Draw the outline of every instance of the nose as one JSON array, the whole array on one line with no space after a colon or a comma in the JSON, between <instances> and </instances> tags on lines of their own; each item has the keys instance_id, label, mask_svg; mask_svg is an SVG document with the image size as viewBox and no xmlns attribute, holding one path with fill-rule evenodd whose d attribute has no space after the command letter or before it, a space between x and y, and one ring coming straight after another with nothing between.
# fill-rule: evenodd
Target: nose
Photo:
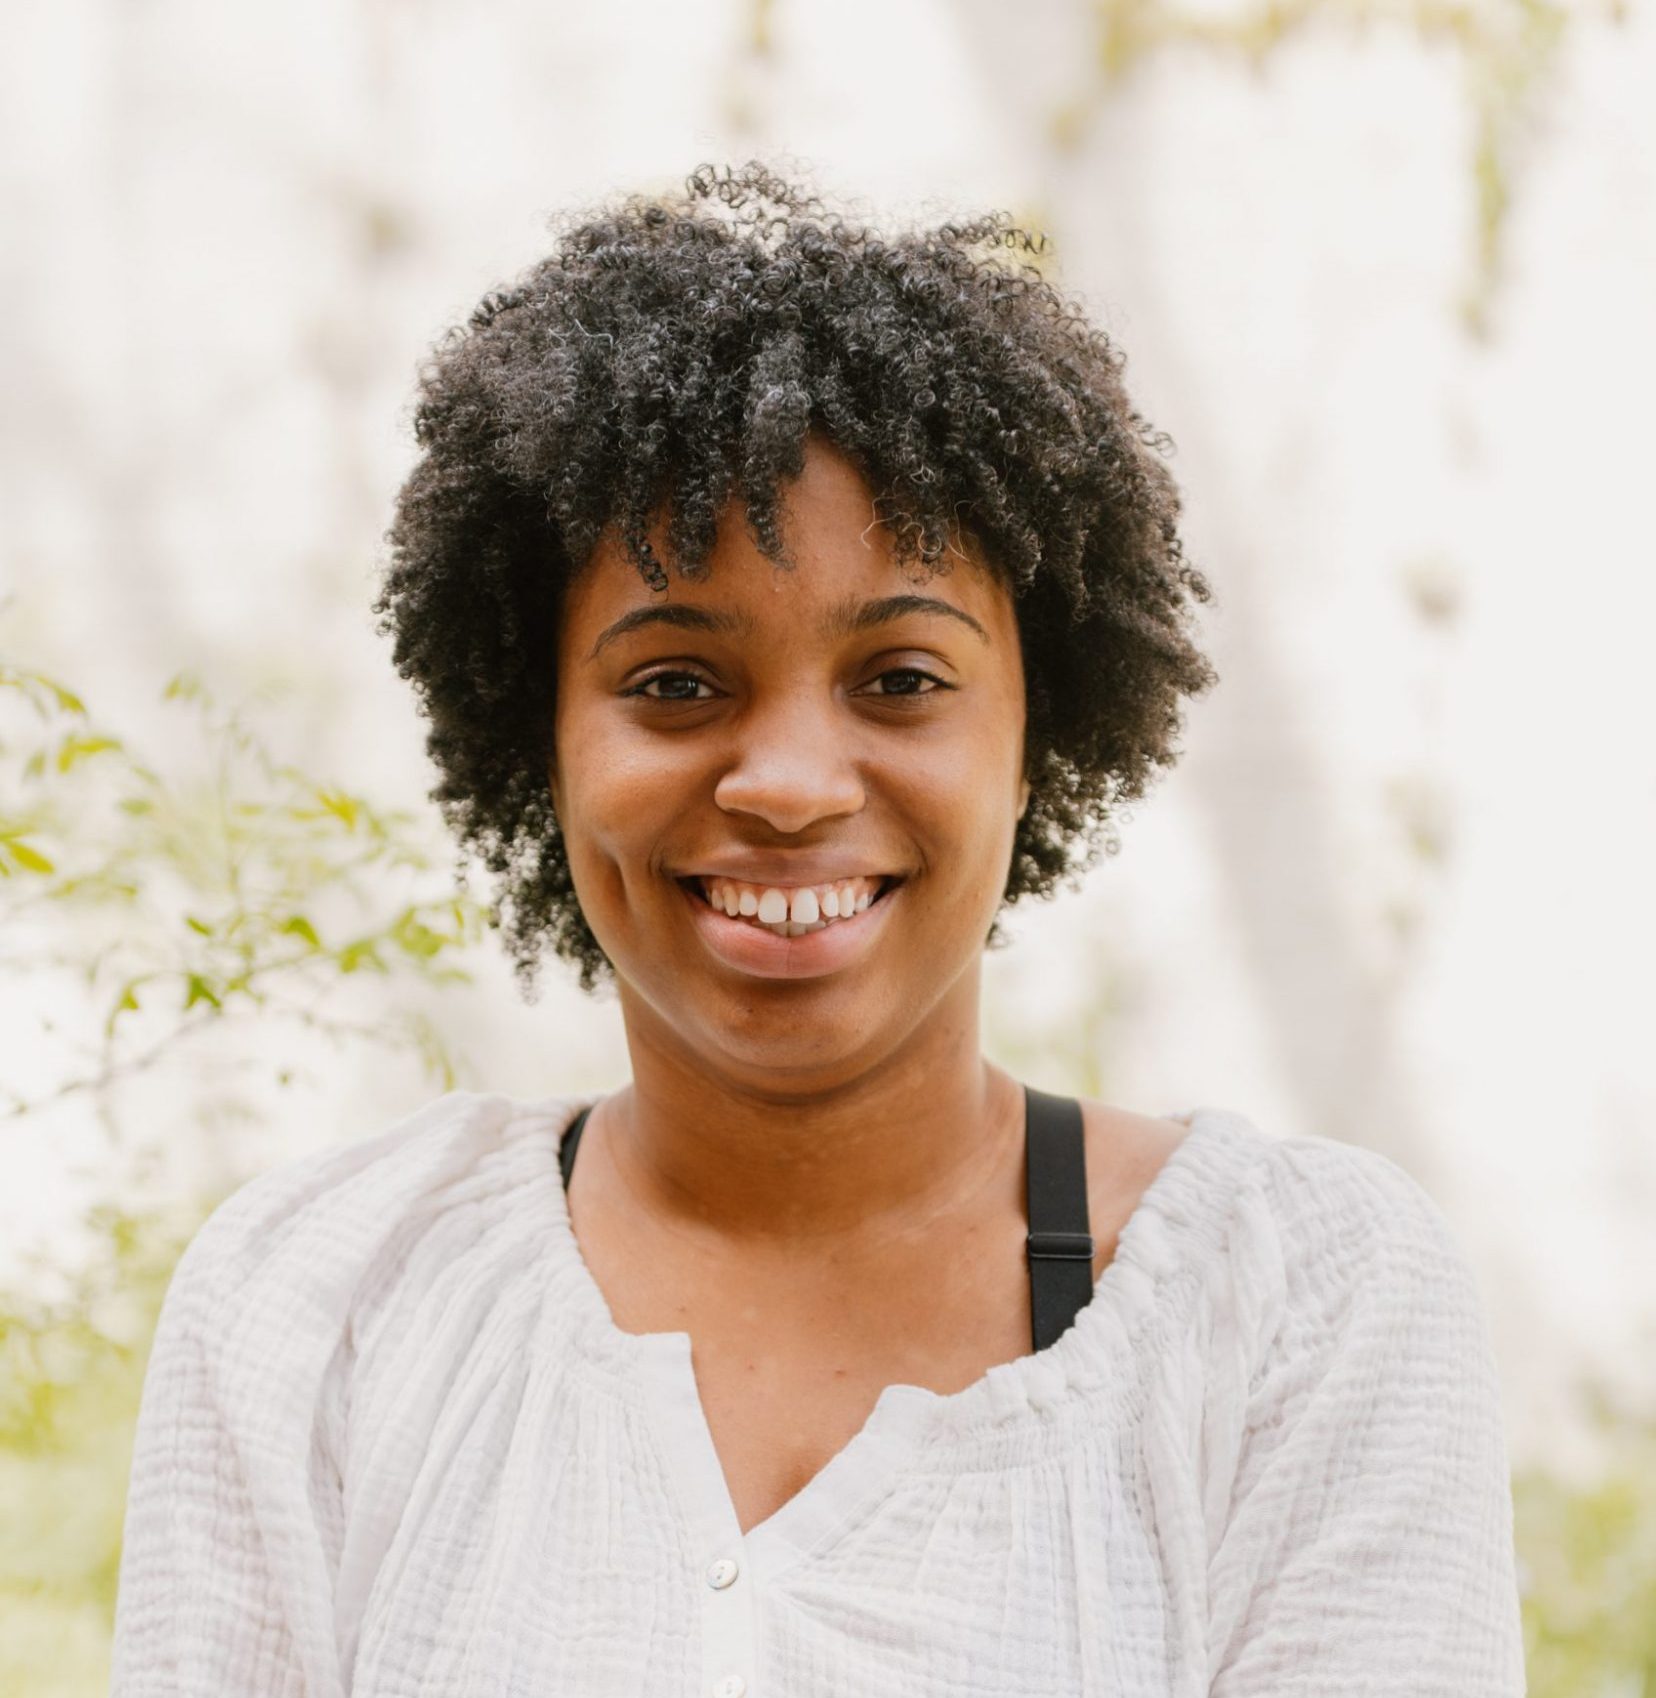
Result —
<instances>
[{"instance_id":1,"label":"nose","mask_svg":"<svg viewBox=\"0 0 1656 1698\"><path fill-rule=\"evenodd\" d=\"M849 752L847 728L826 703L815 705L797 695L744 715L736 741L734 758L716 783L714 797L721 809L760 818L779 833L797 833L822 820L855 814L866 802L865 788Z\"/></svg>"}]
</instances>

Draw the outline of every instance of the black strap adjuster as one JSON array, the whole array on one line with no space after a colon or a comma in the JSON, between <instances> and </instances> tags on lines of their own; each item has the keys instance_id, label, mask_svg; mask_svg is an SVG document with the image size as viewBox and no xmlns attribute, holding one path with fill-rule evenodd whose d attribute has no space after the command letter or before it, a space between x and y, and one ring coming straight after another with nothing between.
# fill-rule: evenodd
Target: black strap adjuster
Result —
<instances>
[{"instance_id":1,"label":"black strap adjuster","mask_svg":"<svg viewBox=\"0 0 1656 1698\"><path fill-rule=\"evenodd\" d=\"M1094 1238L1087 1233L1048 1230L1031 1232L1027 1236L1028 1255L1032 1258L1054 1260L1079 1260L1091 1262L1095 1252Z\"/></svg>"}]
</instances>

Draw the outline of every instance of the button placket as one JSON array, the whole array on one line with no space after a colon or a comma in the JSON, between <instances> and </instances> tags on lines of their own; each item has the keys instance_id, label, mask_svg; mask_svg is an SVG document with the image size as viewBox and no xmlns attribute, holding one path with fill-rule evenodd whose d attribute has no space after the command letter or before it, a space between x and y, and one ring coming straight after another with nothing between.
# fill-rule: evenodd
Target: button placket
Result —
<instances>
[{"instance_id":1,"label":"button placket","mask_svg":"<svg viewBox=\"0 0 1656 1698\"><path fill-rule=\"evenodd\" d=\"M701 1566L701 1662L707 1698L744 1698L752 1673L754 1638L752 1615L752 1584L738 1555L726 1546Z\"/></svg>"},{"instance_id":2,"label":"button placket","mask_svg":"<svg viewBox=\"0 0 1656 1698\"><path fill-rule=\"evenodd\" d=\"M753 1552L739 1525L698 1396L688 1333L639 1335L638 1370L650 1400L652 1416L685 1517L685 1579L699 1600L700 1676L696 1698L724 1698L728 1694L753 1698L757 1687L757 1617L762 1563L756 1566Z\"/></svg>"},{"instance_id":3,"label":"button placket","mask_svg":"<svg viewBox=\"0 0 1656 1698\"><path fill-rule=\"evenodd\" d=\"M727 1549L706 1562L703 1568L703 1667L708 1679L707 1698L744 1698L749 1686L754 1658L753 1609L751 1582L744 1573L744 1564Z\"/></svg>"}]
</instances>

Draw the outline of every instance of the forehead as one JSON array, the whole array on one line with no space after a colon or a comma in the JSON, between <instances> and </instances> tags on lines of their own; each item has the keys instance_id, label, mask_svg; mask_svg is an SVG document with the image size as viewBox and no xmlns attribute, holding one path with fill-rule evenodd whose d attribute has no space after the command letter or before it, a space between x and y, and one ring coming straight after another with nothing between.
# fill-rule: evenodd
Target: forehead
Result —
<instances>
[{"instance_id":1,"label":"forehead","mask_svg":"<svg viewBox=\"0 0 1656 1698\"><path fill-rule=\"evenodd\" d=\"M815 434L806 441L804 470L779 491L778 526L795 568L780 567L766 557L748 529L740 496L733 496L722 514L704 575L691 581L671 566L664 515L659 514L647 533L656 557L668 565L668 587L652 591L611 526L569 587L564 613L567 625L578 630L601 624L637 608L677 603L739 611L745 625L780 618L820 621L856 600L918 593L959 607L995 636L1016 629L1010 591L968 536L956 533L940 570L898 565L893 537L879 522L875 495L853 462L834 444Z\"/></svg>"}]
</instances>

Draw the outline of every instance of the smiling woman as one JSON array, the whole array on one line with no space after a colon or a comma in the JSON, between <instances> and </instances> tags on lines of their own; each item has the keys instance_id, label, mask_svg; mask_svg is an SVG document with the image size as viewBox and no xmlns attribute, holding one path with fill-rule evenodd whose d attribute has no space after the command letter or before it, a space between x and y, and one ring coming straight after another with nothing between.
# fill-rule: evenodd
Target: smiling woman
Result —
<instances>
[{"instance_id":1,"label":"smiling woman","mask_svg":"<svg viewBox=\"0 0 1656 1698\"><path fill-rule=\"evenodd\" d=\"M1186 627L1209 587L1180 553L1177 493L1120 383L1121 355L1037 273L997 254L1025 236L1001 215L889 239L851 226L757 164L567 224L551 257L484 301L427 365L379 610L427 715L444 816L499 877L502 932L528 991L545 946L617 992L632 1077L596 1100L452 1092L377 1137L278 1166L217 1210L181 1261L161 1317L137 1437L116 1623L115 1694L518 1692L1159 1698L1520 1693L1523 1684L1509 1489L1494 1367L1477 1289L1433 1202L1392 1162L1319 1136L1276 1140L1226 1108L1159 1117L1030 1089L984 1058L979 1037L982 956L1006 903L1048 893L1110 841L1112 811L1173 759L1182 700L1214 682Z\"/></svg>"},{"instance_id":2,"label":"smiling woman","mask_svg":"<svg viewBox=\"0 0 1656 1698\"><path fill-rule=\"evenodd\" d=\"M698 170L677 201L628 196L616 206L560 219L555 250L513 283L489 293L426 363L414 422L422 453L399 497L379 612L399 670L418 687L441 780L433 794L459 838L498 876L501 935L528 990L549 944L593 984L612 970L572 876L564 829L546 785L564 655L557 635L571 586L597 560L635 567L639 594L613 614L690 624L738 612L684 597L690 585L713 585L726 561L777 566L772 582L810 578L825 551L812 524L786 525L813 445L833 456L840 518L883 574L880 594L921 592L961 606L948 587L970 559L1012 598L1027 671L1022 769L1031 789L1001 880L1006 901L1047 893L1113 843L1113 814L1175 760L1181 702L1215 682L1188 629L1210 586L1181 552L1178 493L1162 457L1167 441L1135 411L1122 385L1123 354L1017 252L1042 246L1002 213L888 237L855 226L756 163L737 173ZM842 627L868 616L847 606Z\"/></svg>"}]
</instances>

